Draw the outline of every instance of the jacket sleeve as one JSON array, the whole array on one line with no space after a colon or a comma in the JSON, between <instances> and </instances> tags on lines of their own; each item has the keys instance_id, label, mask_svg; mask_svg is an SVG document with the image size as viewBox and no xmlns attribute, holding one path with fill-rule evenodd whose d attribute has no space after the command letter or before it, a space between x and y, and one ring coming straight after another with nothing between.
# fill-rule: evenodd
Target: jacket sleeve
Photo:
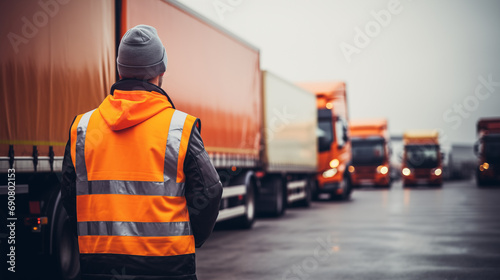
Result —
<instances>
[{"instance_id":1,"label":"jacket sleeve","mask_svg":"<svg viewBox=\"0 0 500 280\"><path fill-rule=\"evenodd\" d=\"M185 194L196 247L200 248L208 238L212 231L218 215L222 191L222 186L217 172L212 164L206 151L198 128L194 125L189 142L184 165L184 171L186 180L185 189Z\"/></svg>"},{"instance_id":2,"label":"jacket sleeve","mask_svg":"<svg viewBox=\"0 0 500 280\"><path fill-rule=\"evenodd\" d=\"M74 235L77 235L76 203L76 174L71 157L71 139L69 138L65 148L65 151L62 168L62 175L60 184L61 188L61 196L63 205L66 211L69 216L72 227Z\"/></svg>"}]
</instances>

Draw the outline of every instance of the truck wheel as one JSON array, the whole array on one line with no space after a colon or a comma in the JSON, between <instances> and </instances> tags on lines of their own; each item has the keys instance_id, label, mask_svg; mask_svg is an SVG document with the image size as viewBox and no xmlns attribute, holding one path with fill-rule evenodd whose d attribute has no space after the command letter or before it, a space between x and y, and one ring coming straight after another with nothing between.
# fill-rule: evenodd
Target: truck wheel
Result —
<instances>
[{"instance_id":1,"label":"truck wheel","mask_svg":"<svg viewBox=\"0 0 500 280\"><path fill-rule=\"evenodd\" d=\"M477 187L480 188L484 187L488 184L487 183L483 178L482 180L479 174L478 175L479 171L475 171L477 172L476 175L476 179Z\"/></svg>"},{"instance_id":2,"label":"truck wheel","mask_svg":"<svg viewBox=\"0 0 500 280\"><path fill-rule=\"evenodd\" d=\"M236 218L235 223L234 222L235 227L242 229L251 229L255 220L255 203L256 205L255 198L255 184L253 180L250 180L249 184L247 186L247 192L245 198L245 206L246 210L244 215L238 218Z\"/></svg>"},{"instance_id":3,"label":"truck wheel","mask_svg":"<svg viewBox=\"0 0 500 280\"><path fill-rule=\"evenodd\" d=\"M285 213L287 204L287 198L286 183L281 176L271 175L265 177L261 182L261 191L259 194L257 201L257 212L259 215L277 217L281 216Z\"/></svg>"},{"instance_id":4,"label":"truck wheel","mask_svg":"<svg viewBox=\"0 0 500 280\"><path fill-rule=\"evenodd\" d=\"M287 192L285 191L286 185L283 181L281 177L275 177L271 178L271 187L273 190L272 204L273 204L271 207L272 209L269 214L275 217L277 217L282 216L285 212L286 208L287 196Z\"/></svg>"},{"instance_id":5,"label":"truck wheel","mask_svg":"<svg viewBox=\"0 0 500 280\"><path fill-rule=\"evenodd\" d=\"M339 195L335 194L336 193L331 194L331 200L338 200L336 199L347 201L345 200L349 200L352 190L351 186L350 185L350 181L348 177L346 176L345 175L340 183L340 184L339 188L343 189L343 193Z\"/></svg>"},{"instance_id":6,"label":"truck wheel","mask_svg":"<svg viewBox=\"0 0 500 280\"><path fill-rule=\"evenodd\" d=\"M315 188L311 189L311 195L312 201L319 201L319 196L320 194L318 186L318 182L315 180L313 180L313 187Z\"/></svg>"},{"instance_id":7,"label":"truck wheel","mask_svg":"<svg viewBox=\"0 0 500 280\"><path fill-rule=\"evenodd\" d=\"M344 176L345 186L345 190L342 196L342 199L346 201L350 199L352 193L352 189L350 177L348 176Z\"/></svg>"},{"instance_id":8,"label":"truck wheel","mask_svg":"<svg viewBox=\"0 0 500 280\"><path fill-rule=\"evenodd\" d=\"M79 257L78 241L74 231L76 230L72 224L66 210L59 204L56 216L53 239L53 253L56 267L59 273L60 279L69 280L79 279L80 266Z\"/></svg>"}]
</instances>

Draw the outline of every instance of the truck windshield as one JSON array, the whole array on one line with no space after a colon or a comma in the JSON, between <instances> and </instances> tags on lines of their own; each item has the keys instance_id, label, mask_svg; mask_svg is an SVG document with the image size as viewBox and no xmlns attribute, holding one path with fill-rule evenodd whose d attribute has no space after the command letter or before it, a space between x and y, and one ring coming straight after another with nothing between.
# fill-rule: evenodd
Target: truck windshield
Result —
<instances>
[{"instance_id":1,"label":"truck windshield","mask_svg":"<svg viewBox=\"0 0 500 280\"><path fill-rule=\"evenodd\" d=\"M318 136L318 148L320 152L330 150L332 142L333 142L333 135L332 120L330 119L319 119L318 122L318 128L317 132Z\"/></svg>"},{"instance_id":2,"label":"truck windshield","mask_svg":"<svg viewBox=\"0 0 500 280\"><path fill-rule=\"evenodd\" d=\"M408 167L413 168L433 168L438 167L439 159L439 147L436 145L405 145L406 158L406 162Z\"/></svg>"},{"instance_id":3,"label":"truck windshield","mask_svg":"<svg viewBox=\"0 0 500 280\"><path fill-rule=\"evenodd\" d=\"M483 151L485 159L486 162L491 163L500 163L500 135L487 135L483 140Z\"/></svg>"},{"instance_id":4,"label":"truck windshield","mask_svg":"<svg viewBox=\"0 0 500 280\"><path fill-rule=\"evenodd\" d=\"M384 157L385 153L384 144L385 142L383 138L369 139L351 138L352 152L352 161L354 165L380 165L384 163Z\"/></svg>"},{"instance_id":5,"label":"truck windshield","mask_svg":"<svg viewBox=\"0 0 500 280\"><path fill-rule=\"evenodd\" d=\"M319 152L328 151L331 149L331 145L334 141L333 134L333 128L332 115L331 110L326 109L318 110L318 127L317 131L318 143L318 148Z\"/></svg>"}]
</instances>

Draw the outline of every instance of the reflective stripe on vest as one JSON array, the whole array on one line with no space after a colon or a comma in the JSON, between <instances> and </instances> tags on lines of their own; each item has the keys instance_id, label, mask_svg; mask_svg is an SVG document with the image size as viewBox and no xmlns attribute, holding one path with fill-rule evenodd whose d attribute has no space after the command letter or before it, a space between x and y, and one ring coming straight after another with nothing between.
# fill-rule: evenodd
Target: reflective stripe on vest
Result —
<instances>
[{"instance_id":1,"label":"reflective stripe on vest","mask_svg":"<svg viewBox=\"0 0 500 280\"><path fill-rule=\"evenodd\" d=\"M72 157L76 172L77 213L80 253L95 254L103 253L154 256L166 256L188 254L194 253L194 239L192 232L184 194L184 188L185 182L183 166L191 131L196 119L180 111L175 110L171 116L166 142L164 159L163 182L149 181L105 180L89 180L85 158L86 153L85 149L87 128L91 119L98 121L100 115L92 118L93 110L77 117L71 131Z\"/></svg>"}]
</instances>

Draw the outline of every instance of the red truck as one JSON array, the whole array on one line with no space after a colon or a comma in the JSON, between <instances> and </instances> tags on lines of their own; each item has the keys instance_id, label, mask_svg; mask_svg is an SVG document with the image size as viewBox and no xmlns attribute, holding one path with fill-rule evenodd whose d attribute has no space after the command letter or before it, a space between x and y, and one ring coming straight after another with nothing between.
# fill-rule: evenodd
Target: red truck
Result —
<instances>
[{"instance_id":1,"label":"red truck","mask_svg":"<svg viewBox=\"0 0 500 280\"><path fill-rule=\"evenodd\" d=\"M476 171L476 180L478 186L484 186L486 185L500 182L500 118L485 118L479 120L477 124L477 135L478 139L474 146L474 151L478 158L478 165Z\"/></svg>"},{"instance_id":2,"label":"red truck","mask_svg":"<svg viewBox=\"0 0 500 280\"><path fill-rule=\"evenodd\" d=\"M312 83L300 83L299 85L305 89L316 94L318 115L318 172L316 176L316 187L313 192L313 197L317 199L321 193L326 193L330 194L331 198L338 198L344 200L349 200L352 191L351 180L348 170L351 160L351 144L348 132L348 112L347 103L346 86L344 82L314 82Z\"/></svg>"},{"instance_id":3,"label":"red truck","mask_svg":"<svg viewBox=\"0 0 500 280\"><path fill-rule=\"evenodd\" d=\"M0 125L0 203L6 207L0 211L2 222L12 217L16 235L15 256L8 256L10 250L1 252L0 261L4 265L12 259L18 279L30 278L29 274L65 279L76 279L79 271L78 250L66 213L61 203L59 182L64 151L72 119L76 115L96 108L107 95L117 76L115 67L117 46L124 32L139 23L155 26L168 54L168 65L163 87L172 99L176 107L201 119L204 143L224 186L218 221L229 222L236 227L251 228L257 212L270 213L275 216L282 215L289 204L309 205L317 167L317 147L315 131L317 124L316 100L315 95L260 69L260 53L257 48L177 2L157 0L49 1L0 1L1 22L0 35L9 41L0 48L1 100ZM3 250L9 242L10 229L3 226L0 230L0 242ZM13 212L6 212L7 206L12 208ZM8 273L7 268L3 269L1 273ZM200 208L204 200L200 196Z\"/></svg>"},{"instance_id":4,"label":"red truck","mask_svg":"<svg viewBox=\"0 0 500 280\"><path fill-rule=\"evenodd\" d=\"M414 131L406 131L403 136L404 146L403 159L402 166L403 186L407 187L411 185L422 184L432 185L440 187L442 186L443 161L439 139L439 133L435 130L416 130Z\"/></svg>"},{"instance_id":5,"label":"red truck","mask_svg":"<svg viewBox=\"0 0 500 280\"><path fill-rule=\"evenodd\" d=\"M353 186L358 186L366 184L389 188L391 184L390 171L390 138L388 132L387 123L387 119L373 119L369 120L354 120L349 123L352 149L352 163L348 168Z\"/></svg>"}]
</instances>

